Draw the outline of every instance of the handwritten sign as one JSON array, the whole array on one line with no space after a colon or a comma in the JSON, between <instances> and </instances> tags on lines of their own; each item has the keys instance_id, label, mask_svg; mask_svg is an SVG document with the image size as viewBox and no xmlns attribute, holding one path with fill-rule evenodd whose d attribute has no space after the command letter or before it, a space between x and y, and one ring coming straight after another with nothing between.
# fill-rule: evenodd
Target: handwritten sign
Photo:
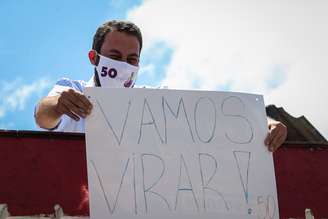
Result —
<instances>
[{"instance_id":1,"label":"handwritten sign","mask_svg":"<svg viewBox=\"0 0 328 219\"><path fill-rule=\"evenodd\" d=\"M177 218L181 219L200 218L240 218L279 219L274 169L272 155L266 148L263 143L267 133L267 123L262 96L247 94L226 92L141 89L123 89L87 88L85 93L94 106L93 113L86 119L86 136L91 219L114 218Z\"/></svg>"}]
</instances>

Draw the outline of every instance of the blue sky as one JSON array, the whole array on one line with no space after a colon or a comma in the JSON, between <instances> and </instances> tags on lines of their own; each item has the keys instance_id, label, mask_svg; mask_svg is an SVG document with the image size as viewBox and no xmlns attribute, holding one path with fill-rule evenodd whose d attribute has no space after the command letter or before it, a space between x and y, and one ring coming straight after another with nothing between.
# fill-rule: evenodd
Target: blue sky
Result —
<instances>
[{"instance_id":1,"label":"blue sky","mask_svg":"<svg viewBox=\"0 0 328 219\"><path fill-rule=\"evenodd\" d=\"M293 116L298 117L304 115L323 135L328 136L328 125L326 112L328 95L326 91L328 46L328 31L324 23L328 19L328 1L320 1L315 4L304 0L296 2L269 0L266 5L253 0L253 4L243 0L198 1L182 0L112 0L82 1L72 0L68 1L58 0L14 0L0 2L0 129L36 129L33 116L34 106L41 97L47 94L56 81L62 77L87 80L91 77L93 67L88 62L87 54L91 46L93 36L98 26L111 19L125 19L133 21L141 28L144 39L144 48L141 55L141 67L136 84L154 86L163 85L177 89L197 89L256 93L264 95L265 103L282 107Z\"/></svg>"},{"instance_id":2,"label":"blue sky","mask_svg":"<svg viewBox=\"0 0 328 219\"><path fill-rule=\"evenodd\" d=\"M18 1L0 1L0 64L1 68L0 91L0 129L22 129L26 130L35 129L33 114L35 104L40 98L48 93L54 83L61 77L67 77L73 79L89 80L93 69L88 61L87 54L92 44L92 38L98 26L108 20L115 19L126 19L127 11L139 5L141 1L131 0L126 1L116 0L111 1L105 0L88 1L28 0ZM137 83L156 86L160 81L171 53L164 44L158 43L156 48L164 48L163 56L157 57L142 55L141 65L146 67L141 72ZM151 71L151 74L142 74L146 71Z\"/></svg>"}]
</instances>

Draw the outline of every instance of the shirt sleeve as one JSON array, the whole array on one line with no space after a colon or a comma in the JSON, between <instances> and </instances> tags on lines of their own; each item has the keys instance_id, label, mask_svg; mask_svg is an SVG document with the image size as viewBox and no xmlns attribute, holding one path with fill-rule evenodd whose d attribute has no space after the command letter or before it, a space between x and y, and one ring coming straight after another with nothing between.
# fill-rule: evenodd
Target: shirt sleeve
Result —
<instances>
[{"instance_id":1,"label":"shirt sleeve","mask_svg":"<svg viewBox=\"0 0 328 219\"><path fill-rule=\"evenodd\" d=\"M66 78L61 78L63 79L58 80L52 89L48 94L47 96L55 96L60 94L64 91L70 89L75 89L73 85L73 83L70 79Z\"/></svg>"}]
</instances>

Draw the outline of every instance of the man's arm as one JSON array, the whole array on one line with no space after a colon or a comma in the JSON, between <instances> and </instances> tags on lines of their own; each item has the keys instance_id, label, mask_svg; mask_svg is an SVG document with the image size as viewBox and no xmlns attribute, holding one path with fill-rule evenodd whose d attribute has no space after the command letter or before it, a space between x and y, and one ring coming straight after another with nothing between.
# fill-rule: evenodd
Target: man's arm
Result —
<instances>
[{"instance_id":1,"label":"man's arm","mask_svg":"<svg viewBox=\"0 0 328 219\"><path fill-rule=\"evenodd\" d=\"M35 116L36 123L42 128L47 129L53 129L59 124L61 116L65 114L70 117L76 121L79 121L80 117L84 118L91 113L92 105L88 99L81 93L72 89L70 89L59 94L60 95L46 97L41 100L36 107Z\"/></svg>"},{"instance_id":2,"label":"man's arm","mask_svg":"<svg viewBox=\"0 0 328 219\"><path fill-rule=\"evenodd\" d=\"M283 144L287 137L287 127L282 123L271 118L267 117L268 123L269 132L266 138L264 143L268 148L269 151L273 152L275 151Z\"/></svg>"}]
</instances>

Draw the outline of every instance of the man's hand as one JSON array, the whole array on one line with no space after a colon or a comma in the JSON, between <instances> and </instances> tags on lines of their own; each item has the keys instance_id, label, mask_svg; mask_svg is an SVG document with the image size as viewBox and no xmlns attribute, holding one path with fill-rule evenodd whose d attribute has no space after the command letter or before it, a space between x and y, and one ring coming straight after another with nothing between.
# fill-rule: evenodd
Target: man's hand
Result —
<instances>
[{"instance_id":1,"label":"man's hand","mask_svg":"<svg viewBox=\"0 0 328 219\"><path fill-rule=\"evenodd\" d=\"M287 127L282 123L278 121L273 120L269 120L268 123L269 132L266 138L264 143L268 148L269 151L273 152L275 151L283 144L287 137Z\"/></svg>"},{"instance_id":2,"label":"man's hand","mask_svg":"<svg viewBox=\"0 0 328 219\"><path fill-rule=\"evenodd\" d=\"M52 129L56 127L59 123L62 115L64 114L68 116L76 121L80 121L80 117L84 118L91 113L92 105L88 99L81 93L72 89L68 89L70 90L64 91L59 95L46 97L41 99L36 108L35 114L35 118L36 122L41 128L48 129Z\"/></svg>"},{"instance_id":3,"label":"man's hand","mask_svg":"<svg viewBox=\"0 0 328 219\"><path fill-rule=\"evenodd\" d=\"M60 116L64 114L65 114L76 121L79 121L80 117L84 118L91 113L92 107L92 105L88 99L81 93L72 89L68 89L70 90L64 91L62 92L59 97L56 105L55 110L59 115Z\"/></svg>"}]
</instances>

